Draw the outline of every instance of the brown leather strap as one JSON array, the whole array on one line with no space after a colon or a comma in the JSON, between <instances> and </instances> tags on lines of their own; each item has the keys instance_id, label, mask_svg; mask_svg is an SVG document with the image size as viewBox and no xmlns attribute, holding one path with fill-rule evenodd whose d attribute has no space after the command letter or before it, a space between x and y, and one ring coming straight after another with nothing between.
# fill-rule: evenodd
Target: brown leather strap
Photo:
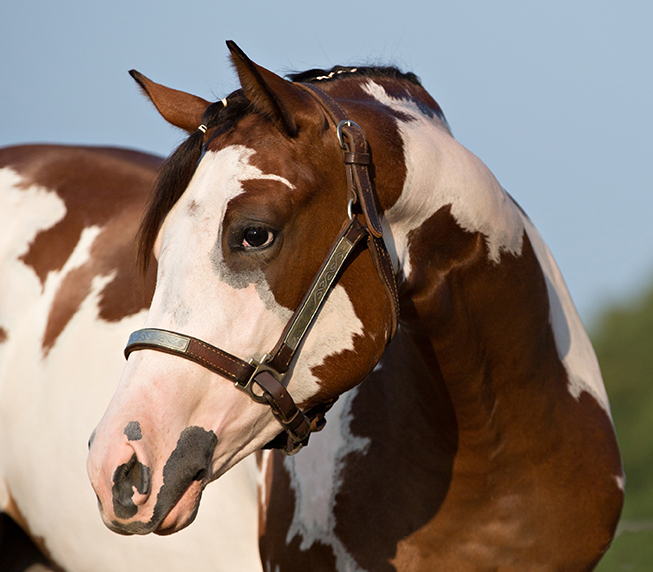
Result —
<instances>
[{"instance_id":1,"label":"brown leather strap","mask_svg":"<svg viewBox=\"0 0 653 572\"><path fill-rule=\"evenodd\" d=\"M312 324L338 276L342 267L358 242L367 235L367 231L355 217L344 227L318 272L299 307L286 327L279 342L273 351L272 356L267 363L277 371L284 374L289 368L305 335Z\"/></svg>"},{"instance_id":2,"label":"brown leather strap","mask_svg":"<svg viewBox=\"0 0 653 572\"><path fill-rule=\"evenodd\" d=\"M149 349L163 352L186 358L199 364L214 372L233 380L238 388L245 390L256 402L269 404L273 413L285 431L285 437L278 441L286 454L293 454L306 444L312 431L320 430L323 426L323 413L317 411L311 416L305 415L297 406L285 387L268 370L257 371L257 367L198 339L162 329L147 328L133 332L125 349L125 358L134 351ZM254 386L260 387L260 392Z\"/></svg>"},{"instance_id":3,"label":"brown leather strap","mask_svg":"<svg viewBox=\"0 0 653 572\"><path fill-rule=\"evenodd\" d=\"M370 252L377 268L377 271L389 301L391 310L391 329L388 341L389 343L397 331L400 312L400 306L394 271L391 260L384 242L382 238L378 238L370 235L368 239L368 243Z\"/></svg>"},{"instance_id":4,"label":"brown leather strap","mask_svg":"<svg viewBox=\"0 0 653 572\"><path fill-rule=\"evenodd\" d=\"M391 306L391 330L388 342L394 337L398 324L400 311L398 293L392 263L382 236L383 230L378 213L375 190L369 176L368 166L372 164L366 139L362 130L357 124L349 121L347 114L340 104L318 86L311 84L296 84L311 94L327 113L340 131L338 138L342 141L344 162L347 166L347 175L349 187L353 190L363 213L371 237L368 241L371 253Z\"/></svg>"},{"instance_id":5,"label":"brown leather strap","mask_svg":"<svg viewBox=\"0 0 653 572\"><path fill-rule=\"evenodd\" d=\"M353 182L353 187L365 218L369 232L377 238L382 238L383 232L376 202L376 195L369 176L368 164L357 162L346 163L349 172L349 176ZM356 123L346 124L340 125L340 131L344 135L343 142L346 147L343 151L345 156L349 155L360 156L369 156L367 142L361 129Z\"/></svg>"},{"instance_id":6,"label":"brown leather strap","mask_svg":"<svg viewBox=\"0 0 653 572\"><path fill-rule=\"evenodd\" d=\"M269 372L263 372L255 377L256 383L265 390L265 394L275 416L283 427L294 439L298 443L308 439L311 431L311 424L297 406L285 387L278 382Z\"/></svg>"},{"instance_id":7,"label":"brown leather strap","mask_svg":"<svg viewBox=\"0 0 653 572\"><path fill-rule=\"evenodd\" d=\"M124 352L126 359L134 351L146 349L152 349L167 353L184 357L199 364L216 373L226 377L239 384L244 384L254 373L255 367L249 363L196 338L157 328L146 328L134 332L130 337Z\"/></svg>"},{"instance_id":8,"label":"brown leather strap","mask_svg":"<svg viewBox=\"0 0 653 572\"><path fill-rule=\"evenodd\" d=\"M362 165L369 166L371 163L371 156L367 153L343 152L343 160L345 164L350 165L352 164L357 165Z\"/></svg>"},{"instance_id":9,"label":"brown leather strap","mask_svg":"<svg viewBox=\"0 0 653 572\"><path fill-rule=\"evenodd\" d=\"M326 414L331 408L338 398L337 397L320 404L312 408L304 413L305 418L310 420L310 433L318 432L322 430L326 424ZM300 449L289 432L282 432L262 448L267 449L279 449L285 452L293 451ZM301 443L304 445L308 442L308 436L305 443Z\"/></svg>"},{"instance_id":10,"label":"brown leather strap","mask_svg":"<svg viewBox=\"0 0 653 572\"><path fill-rule=\"evenodd\" d=\"M316 85L307 83L296 83L295 85L307 91L317 100L320 105L327 113L330 117L334 125L338 125L341 121L348 119L348 115L342 106L326 92L321 88Z\"/></svg>"},{"instance_id":11,"label":"brown leather strap","mask_svg":"<svg viewBox=\"0 0 653 572\"><path fill-rule=\"evenodd\" d=\"M376 201L376 195L369 177L367 166L372 162L368 159L365 163L358 161L351 161L352 157L369 155L367 141L361 128L355 123L349 120L347 113L338 102L318 86L311 84L296 84L311 93L335 123L339 132L338 137L343 147L344 161L348 168L348 177L352 188L361 206L369 231L378 238L382 237L383 232L378 213Z\"/></svg>"}]
</instances>

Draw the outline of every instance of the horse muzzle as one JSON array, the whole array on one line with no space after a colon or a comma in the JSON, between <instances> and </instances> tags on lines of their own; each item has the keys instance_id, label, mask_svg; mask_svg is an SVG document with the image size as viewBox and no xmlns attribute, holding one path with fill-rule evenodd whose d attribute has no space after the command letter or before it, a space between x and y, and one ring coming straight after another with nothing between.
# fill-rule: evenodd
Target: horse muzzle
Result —
<instances>
[{"instance_id":1,"label":"horse muzzle","mask_svg":"<svg viewBox=\"0 0 653 572\"><path fill-rule=\"evenodd\" d=\"M104 524L113 531L125 535L154 533L159 534L170 534L187 526L195 519L203 490L208 481L209 469L217 441L216 434L195 425L183 430L175 448L168 458L159 474L143 460L129 443L124 451L132 450L132 455L124 462L120 462L112 472L110 480L102 476L107 474L107 470L95 470L93 444L89 456L89 475L97 496Z\"/></svg>"}]
</instances>

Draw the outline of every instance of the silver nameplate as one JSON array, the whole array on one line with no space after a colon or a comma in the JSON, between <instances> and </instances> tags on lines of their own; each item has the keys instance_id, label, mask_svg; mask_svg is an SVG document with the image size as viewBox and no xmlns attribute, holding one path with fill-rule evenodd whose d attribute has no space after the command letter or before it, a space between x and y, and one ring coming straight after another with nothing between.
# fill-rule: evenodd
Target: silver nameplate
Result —
<instances>
[{"instance_id":1,"label":"silver nameplate","mask_svg":"<svg viewBox=\"0 0 653 572\"><path fill-rule=\"evenodd\" d=\"M183 353L187 350L190 342L190 338L172 332L155 329L143 329L135 332L130 336L127 347L137 344L141 344L150 346L159 347Z\"/></svg>"}]
</instances>

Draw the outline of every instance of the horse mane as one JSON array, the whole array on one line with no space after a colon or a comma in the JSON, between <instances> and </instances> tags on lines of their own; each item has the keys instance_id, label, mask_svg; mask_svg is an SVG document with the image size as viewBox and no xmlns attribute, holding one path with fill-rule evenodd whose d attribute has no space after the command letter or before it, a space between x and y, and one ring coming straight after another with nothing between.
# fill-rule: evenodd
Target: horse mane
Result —
<instances>
[{"instance_id":1,"label":"horse mane","mask_svg":"<svg viewBox=\"0 0 653 572\"><path fill-rule=\"evenodd\" d=\"M307 71L290 73L285 76L293 82L314 83L337 81L349 76L365 77L375 79L391 79L405 81L417 85L421 87L421 82L419 77L415 74L411 72L402 72L397 66L345 66L337 65L328 70L316 68Z\"/></svg>"},{"instance_id":2,"label":"horse mane","mask_svg":"<svg viewBox=\"0 0 653 572\"><path fill-rule=\"evenodd\" d=\"M189 136L164 162L150 196L140 227L137 239L138 265L144 276L149 266L153 247L164 219L179 199L189 184L205 146L203 133L199 130ZM398 80L421 86L419 77L412 72L404 73L394 66L343 66L337 65L328 70L316 68L301 72L290 73L286 77L293 82L316 83L339 81L347 77L360 77ZM226 97L228 102L226 106L220 101L211 104L205 111L202 122L209 130L216 129L211 134L211 139L234 129L241 118L256 111L240 89Z\"/></svg>"}]
</instances>

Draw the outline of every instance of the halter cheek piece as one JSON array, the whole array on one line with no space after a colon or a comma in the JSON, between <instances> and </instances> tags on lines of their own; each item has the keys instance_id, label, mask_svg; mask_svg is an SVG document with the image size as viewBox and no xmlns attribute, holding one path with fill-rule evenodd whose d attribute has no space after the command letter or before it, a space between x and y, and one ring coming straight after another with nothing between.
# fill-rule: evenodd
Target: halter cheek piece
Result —
<instances>
[{"instance_id":1,"label":"halter cheek piece","mask_svg":"<svg viewBox=\"0 0 653 572\"><path fill-rule=\"evenodd\" d=\"M367 171L371 161L363 131L357 124L349 120L343 108L320 88L310 84L297 84L316 98L337 127L337 136L343 152L350 198L348 209L349 216L298 309L294 313L275 348L259 361L251 358L248 362L198 339L170 331L152 328L141 329L132 334L125 349L125 357L138 350L151 349L179 356L195 362L216 373L232 380L237 388L245 392L257 403L267 403L284 431L265 448L278 448L287 454L293 454L306 445L312 432L321 430L326 422L325 415L337 398L333 399L304 412L299 409L284 386L283 381L302 343L343 267L353 254L358 243L365 237L380 279L389 298L391 310L391 330L388 341L393 337L398 324L399 306L393 269L382 236L382 228L376 206L376 195ZM353 207L357 203L363 216L354 216Z\"/></svg>"}]
</instances>

